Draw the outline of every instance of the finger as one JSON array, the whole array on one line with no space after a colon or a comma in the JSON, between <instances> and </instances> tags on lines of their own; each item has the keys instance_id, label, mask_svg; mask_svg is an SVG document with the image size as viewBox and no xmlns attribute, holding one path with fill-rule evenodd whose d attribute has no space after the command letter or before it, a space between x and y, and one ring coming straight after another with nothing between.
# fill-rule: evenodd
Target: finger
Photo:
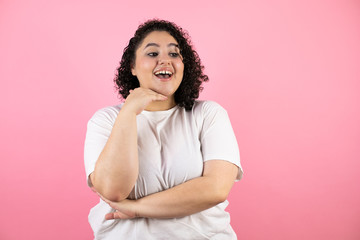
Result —
<instances>
[{"instance_id":1,"label":"finger","mask_svg":"<svg viewBox=\"0 0 360 240\"><path fill-rule=\"evenodd\" d=\"M117 211L115 212L109 213L105 215L105 219L107 220L118 219L128 219L133 218L121 212Z\"/></svg>"},{"instance_id":2,"label":"finger","mask_svg":"<svg viewBox=\"0 0 360 240\"><path fill-rule=\"evenodd\" d=\"M105 220L109 220L116 219L114 213L109 213L105 215Z\"/></svg>"},{"instance_id":3,"label":"finger","mask_svg":"<svg viewBox=\"0 0 360 240\"><path fill-rule=\"evenodd\" d=\"M109 213L105 215L105 219L108 220L116 219L115 218L114 213Z\"/></svg>"},{"instance_id":4,"label":"finger","mask_svg":"<svg viewBox=\"0 0 360 240\"><path fill-rule=\"evenodd\" d=\"M164 95L156 93L153 98L152 100L155 101L163 101L168 99L168 97Z\"/></svg>"}]
</instances>

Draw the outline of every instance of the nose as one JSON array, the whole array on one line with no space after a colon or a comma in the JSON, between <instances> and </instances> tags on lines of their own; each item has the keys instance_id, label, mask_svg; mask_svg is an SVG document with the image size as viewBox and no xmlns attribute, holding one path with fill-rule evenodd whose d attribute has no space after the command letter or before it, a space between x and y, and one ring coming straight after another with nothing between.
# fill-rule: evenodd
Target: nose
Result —
<instances>
[{"instance_id":1,"label":"nose","mask_svg":"<svg viewBox=\"0 0 360 240\"><path fill-rule=\"evenodd\" d=\"M171 61L171 60L170 58L166 56L161 56L163 57L160 57L158 61L159 65L170 65Z\"/></svg>"}]
</instances>

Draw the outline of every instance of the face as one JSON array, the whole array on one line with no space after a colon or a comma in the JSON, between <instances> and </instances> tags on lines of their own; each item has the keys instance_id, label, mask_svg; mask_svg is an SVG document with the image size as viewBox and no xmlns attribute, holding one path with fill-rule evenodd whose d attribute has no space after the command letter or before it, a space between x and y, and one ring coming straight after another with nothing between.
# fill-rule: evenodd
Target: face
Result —
<instances>
[{"instance_id":1,"label":"face","mask_svg":"<svg viewBox=\"0 0 360 240\"><path fill-rule=\"evenodd\" d=\"M138 78L141 87L150 89L169 97L173 97L181 82L183 77L184 66L177 42L167 31L153 31L146 36L141 44L136 51L136 57L134 66L132 68L132 74Z\"/></svg>"}]
</instances>

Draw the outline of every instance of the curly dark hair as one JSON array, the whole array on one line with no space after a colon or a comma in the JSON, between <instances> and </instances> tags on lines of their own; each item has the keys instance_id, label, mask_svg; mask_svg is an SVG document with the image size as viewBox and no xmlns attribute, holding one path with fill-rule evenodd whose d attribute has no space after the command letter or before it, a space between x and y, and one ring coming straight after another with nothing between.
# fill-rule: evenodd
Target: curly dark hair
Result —
<instances>
[{"instance_id":1,"label":"curly dark hair","mask_svg":"<svg viewBox=\"0 0 360 240\"><path fill-rule=\"evenodd\" d=\"M187 110L191 110L194 104L194 102L199 96L199 92L203 89L202 84L203 82L208 81L208 76L203 73L204 66L201 63L198 53L194 50L188 33L180 27L171 22L163 20L153 19L154 20L149 20L139 26L134 35L130 40L128 45L124 50L120 65L117 69L117 73L114 81L116 85L116 88L120 95L125 99L129 95L129 91L140 86L139 82L136 76L133 76L131 72L131 67L135 63L136 51L137 49L148 34L154 31L166 31L176 40L179 46L180 52L183 58L184 68L183 78L181 83L174 95L175 101L178 106L183 107Z\"/></svg>"}]
</instances>

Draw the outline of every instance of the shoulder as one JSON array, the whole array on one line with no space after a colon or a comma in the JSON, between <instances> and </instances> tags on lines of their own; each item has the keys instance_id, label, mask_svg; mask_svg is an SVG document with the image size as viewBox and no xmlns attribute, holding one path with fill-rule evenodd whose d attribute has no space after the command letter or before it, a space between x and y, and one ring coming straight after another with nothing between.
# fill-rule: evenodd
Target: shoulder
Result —
<instances>
[{"instance_id":1,"label":"shoulder","mask_svg":"<svg viewBox=\"0 0 360 240\"><path fill-rule=\"evenodd\" d=\"M194 102L193 110L196 114L198 112L202 114L207 114L219 112L226 112L226 111L221 105L214 101L206 100L198 100Z\"/></svg>"},{"instance_id":2,"label":"shoulder","mask_svg":"<svg viewBox=\"0 0 360 240\"><path fill-rule=\"evenodd\" d=\"M100 122L105 123L105 122L109 123L113 123L115 120L123 104L117 104L119 105L109 106L105 107L100 109L95 112L89 121L90 122L98 123Z\"/></svg>"}]
</instances>

